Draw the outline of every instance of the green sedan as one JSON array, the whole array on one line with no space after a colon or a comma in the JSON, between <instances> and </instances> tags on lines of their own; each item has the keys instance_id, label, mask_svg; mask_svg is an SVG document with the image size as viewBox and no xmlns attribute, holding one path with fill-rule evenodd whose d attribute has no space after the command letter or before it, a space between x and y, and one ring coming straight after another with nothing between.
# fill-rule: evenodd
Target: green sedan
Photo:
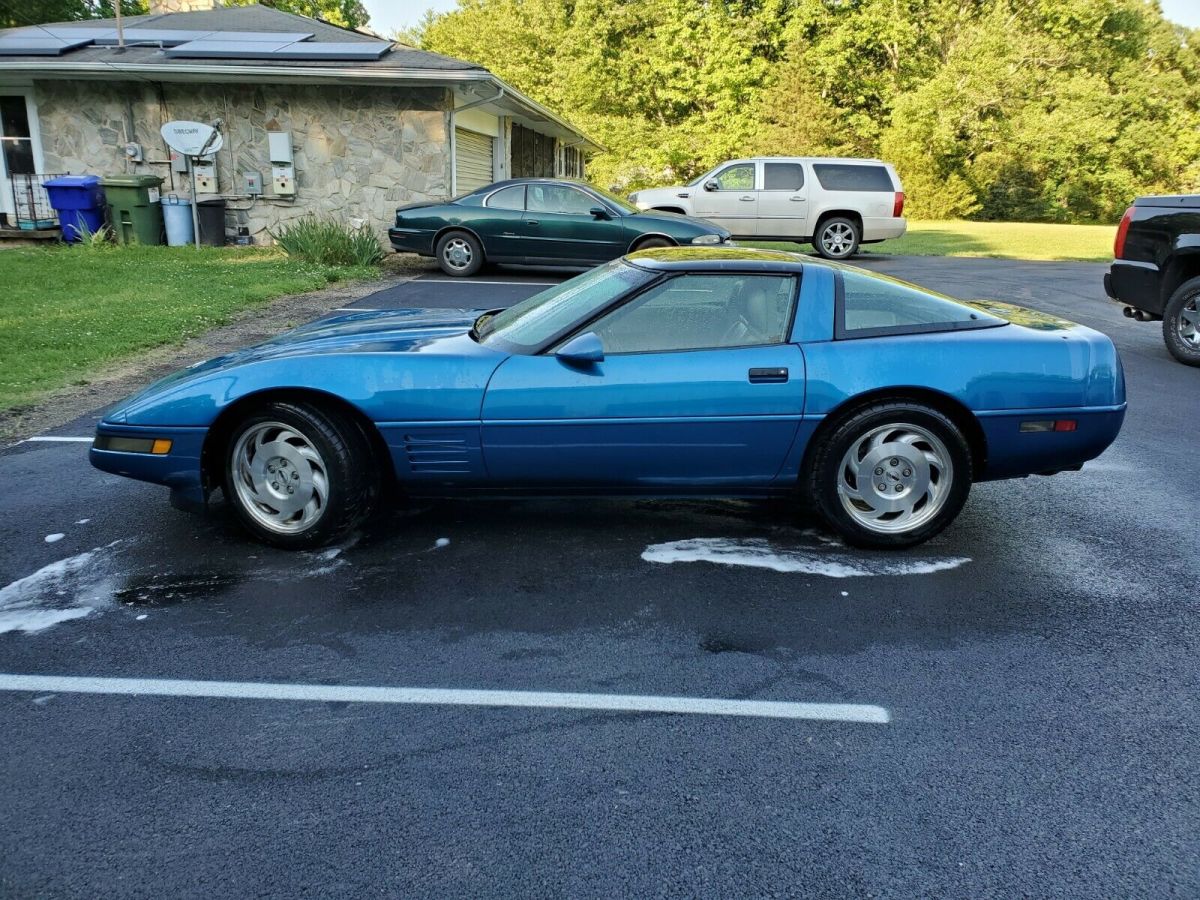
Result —
<instances>
[{"instance_id":1,"label":"green sedan","mask_svg":"<svg viewBox=\"0 0 1200 900\"><path fill-rule=\"evenodd\" d=\"M486 262L528 265L589 266L608 261L635 250L681 245L717 245L729 242L729 231L704 220L669 213L643 212L610 193L579 182L547 179L515 179L498 182L448 202L413 204L399 208L388 238L396 251L436 257L444 273L461 278L476 274Z\"/></svg>"}]
</instances>

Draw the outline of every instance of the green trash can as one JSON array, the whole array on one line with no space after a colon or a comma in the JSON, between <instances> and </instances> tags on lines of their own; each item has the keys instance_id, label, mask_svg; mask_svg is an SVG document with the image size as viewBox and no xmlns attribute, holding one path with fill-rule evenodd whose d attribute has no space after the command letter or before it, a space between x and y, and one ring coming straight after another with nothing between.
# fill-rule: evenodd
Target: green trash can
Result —
<instances>
[{"instance_id":1,"label":"green trash can","mask_svg":"<svg viewBox=\"0 0 1200 900\"><path fill-rule=\"evenodd\" d=\"M160 190L163 178L153 175L114 175L104 177L103 182L111 224L116 240L121 243L135 242L150 245L163 244L164 225L160 199Z\"/></svg>"}]
</instances>

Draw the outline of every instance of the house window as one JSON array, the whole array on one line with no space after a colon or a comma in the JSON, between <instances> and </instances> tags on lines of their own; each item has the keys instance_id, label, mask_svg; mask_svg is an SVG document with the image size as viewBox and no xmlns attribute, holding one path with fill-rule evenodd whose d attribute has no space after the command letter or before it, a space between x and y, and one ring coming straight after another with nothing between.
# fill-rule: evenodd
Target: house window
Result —
<instances>
[{"instance_id":1,"label":"house window","mask_svg":"<svg viewBox=\"0 0 1200 900\"><path fill-rule=\"evenodd\" d=\"M0 95L0 140L3 144L3 151L5 170L8 175L27 174L35 174L35 167L33 145L25 97L21 95Z\"/></svg>"}]
</instances>

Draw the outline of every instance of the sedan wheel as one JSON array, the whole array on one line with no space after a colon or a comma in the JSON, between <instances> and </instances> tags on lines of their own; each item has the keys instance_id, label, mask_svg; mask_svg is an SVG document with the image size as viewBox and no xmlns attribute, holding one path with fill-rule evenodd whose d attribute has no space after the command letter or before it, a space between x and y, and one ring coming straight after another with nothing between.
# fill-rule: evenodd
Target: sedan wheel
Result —
<instances>
[{"instance_id":1,"label":"sedan wheel","mask_svg":"<svg viewBox=\"0 0 1200 900\"><path fill-rule=\"evenodd\" d=\"M378 473L372 470L372 454L363 430L347 418L309 405L278 402L267 404L235 426L227 448L225 480L227 496L245 526L259 539L279 546L298 549L322 546L356 526L369 514L377 492Z\"/></svg>"},{"instance_id":2,"label":"sedan wheel","mask_svg":"<svg viewBox=\"0 0 1200 900\"><path fill-rule=\"evenodd\" d=\"M1185 282L1173 293L1164 310L1163 325L1164 340L1168 349L1177 360L1187 365L1200 366L1200 278L1194 278Z\"/></svg>"},{"instance_id":3,"label":"sedan wheel","mask_svg":"<svg viewBox=\"0 0 1200 900\"><path fill-rule=\"evenodd\" d=\"M851 220L844 218L832 218L823 223L815 242L815 247L819 254L825 258L838 260L852 257L857 250L860 240L857 227Z\"/></svg>"},{"instance_id":4,"label":"sedan wheel","mask_svg":"<svg viewBox=\"0 0 1200 900\"><path fill-rule=\"evenodd\" d=\"M853 545L876 548L899 548L917 544L940 532L958 515L967 498L971 482L971 458L969 444L954 423L940 411L915 402L887 401L852 412L819 439L812 452L803 487L830 525Z\"/></svg>"},{"instance_id":5,"label":"sedan wheel","mask_svg":"<svg viewBox=\"0 0 1200 900\"><path fill-rule=\"evenodd\" d=\"M472 235L466 232L449 232L438 241L436 252L439 265L446 274L456 277L466 277L476 274L484 265L484 253L479 241Z\"/></svg>"}]
</instances>

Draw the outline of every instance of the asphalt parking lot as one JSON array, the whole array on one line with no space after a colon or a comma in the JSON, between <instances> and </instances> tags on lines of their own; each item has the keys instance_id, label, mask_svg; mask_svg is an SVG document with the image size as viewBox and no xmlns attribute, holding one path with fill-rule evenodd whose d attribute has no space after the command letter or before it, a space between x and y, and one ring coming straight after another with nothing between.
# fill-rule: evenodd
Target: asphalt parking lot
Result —
<instances>
[{"instance_id":1,"label":"asphalt parking lot","mask_svg":"<svg viewBox=\"0 0 1200 900\"><path fill-rule=\"evenodd\" d=\"M332 552L288 554L250 543L221 510L205 520L170 510L165 491L88 468L85 441L27 442L0 455L0 670L11 675L139 679L92 695L65 683L0 681L4 765L0 778L0 894L7 896L794 896L1196 896L1200 891L1198 612L1200 487L1195 472L1200 373L1170 360L1156 325L1133 323L1102 296L1102 265L878 256L861 264L957 295L1018 302L1099 328L1115 340L1126 364L1130 410L1119 442L1080 473L978 485L958 523L928 545L902 554L854 553L779 506L746 502L455 502L405 509ZM490 272L470 283L427 274L360 301L358 308L506 306L558 280L558 272ZM735 715L737 703L664 713L661 698L775 702L775 714ZM458 690L461 695L338 692L340 686ZM227 696L187 696L177 680L224 683ZM614 698L615 709L572 708L564 694ZM301 686L294 696L266 696L265 683ZM86 418L50 436L87 438ZM512 704L494 705L478 691L516 692Z\"/></svg>"}]
</instances>

